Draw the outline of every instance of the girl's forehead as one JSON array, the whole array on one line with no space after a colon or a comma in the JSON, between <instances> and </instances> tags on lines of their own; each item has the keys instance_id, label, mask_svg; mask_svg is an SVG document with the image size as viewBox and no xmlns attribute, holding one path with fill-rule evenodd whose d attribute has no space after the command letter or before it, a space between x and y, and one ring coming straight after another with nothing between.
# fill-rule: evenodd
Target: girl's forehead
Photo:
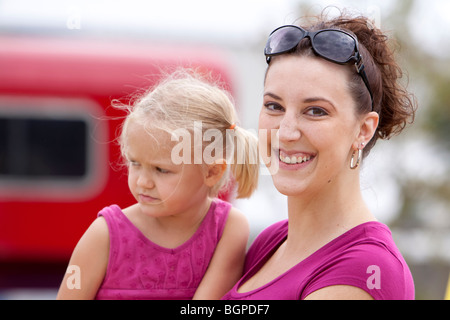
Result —
<instances>
[{"instance_id":1,"label":"girl's forehead","mask_svg":"<svg viewBox=\"0 0 450 320\"><path fill-rule=\"evenodd\" d=\"M155 153L155 155L165 156L170 153L175 144L175 142L171 140L171 134L163 130L145 126L137 123L133 123L127 130L127 146L129 150L134 152L145 151Z\"/></svg>"},{"instance_id":2,"label":"girl's forehead","mask_svg":"<svg viewBox=\"0 0 450 320\"><path fill-rule=\"evenodd\" d=\"M150 139L156 142L163 142L166 144L171 141L171 134L163 129L158 128L157 123L153 124L150 122L145 123L141 123L137 121L131 121L128 127L127 132L128 136L134 137L138 139Z\"/></svg>"}]
</instances>

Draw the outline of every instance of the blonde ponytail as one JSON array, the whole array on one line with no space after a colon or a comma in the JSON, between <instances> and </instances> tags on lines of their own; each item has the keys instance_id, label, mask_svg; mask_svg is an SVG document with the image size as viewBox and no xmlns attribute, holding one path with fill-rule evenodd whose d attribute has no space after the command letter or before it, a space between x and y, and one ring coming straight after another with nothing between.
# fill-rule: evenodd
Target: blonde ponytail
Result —
<instances>
[{"instance_id":1,"label":"blonde ponytail","mask_svg":"<svg viewBox=\"0 0 450 320\"><path fill-rule=\"evenodd\" d=\"M257 137L253 133L238 126L237 126L232 130L227 130L227 138L230 133L235 136L237 140L233 143L234 147L234 153L233 160L230 166L231 173L238 185L237 190L237 198L246 198L250 197L257 187L259 176L259 166L258 143Z\"/></svg>"}]
</instances>

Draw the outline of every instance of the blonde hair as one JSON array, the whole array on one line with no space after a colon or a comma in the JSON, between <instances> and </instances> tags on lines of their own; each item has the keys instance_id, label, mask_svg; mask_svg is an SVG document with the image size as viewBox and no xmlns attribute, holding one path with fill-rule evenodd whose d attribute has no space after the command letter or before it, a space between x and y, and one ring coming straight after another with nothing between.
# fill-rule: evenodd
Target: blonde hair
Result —
<instances>
[{"instance_id":1,"label":"blonde hair","mask_svg":"<svg viewBox=\"0 0 450 320\"><path fill-rule=\"evenodd\" d=\"M155 87L137 99L135 103L130 106L117 106L121 109L126 108L128 114L124 122L119 139L122 155L125 156L127 131L132 120L149 127L163 130L171 134L178 129L186 129L193 136L195 123L201 123L202 135L210 129L219 130L223 139L216 139L207 143L202 138L202 155L206 146L214 144L214 148L219 148L227 164L227 168L221 179L211 190L211 195L216 196L234 180L238 183L236 198L246 198L251 196L257 186L259 173L258 141L256 135L236 125L238 120L235 108L230 95L217 82L213 82L211 76L202 75L192 70L180 69L166 77ZM195 138L190 141L197 142Z\"/></svg>"}]
</instances>

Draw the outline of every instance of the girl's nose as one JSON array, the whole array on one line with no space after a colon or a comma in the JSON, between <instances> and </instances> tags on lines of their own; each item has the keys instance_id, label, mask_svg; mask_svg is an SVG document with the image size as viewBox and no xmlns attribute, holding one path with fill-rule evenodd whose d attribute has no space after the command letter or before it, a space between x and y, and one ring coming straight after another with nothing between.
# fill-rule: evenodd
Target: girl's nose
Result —
<instances>
[{"instance_id":1,"label":"girl's nose","mask_svg":"<svg viewBox=\"0 0 450 320\"><path fill-rule=\"evenodd\" d=\"M154 182L151 174L147 172L146 173L144 169L139 175L138 179L137 180L137 185L142 188L149 189L153 188L154 186Z\"/></svg>"}]
</instances>

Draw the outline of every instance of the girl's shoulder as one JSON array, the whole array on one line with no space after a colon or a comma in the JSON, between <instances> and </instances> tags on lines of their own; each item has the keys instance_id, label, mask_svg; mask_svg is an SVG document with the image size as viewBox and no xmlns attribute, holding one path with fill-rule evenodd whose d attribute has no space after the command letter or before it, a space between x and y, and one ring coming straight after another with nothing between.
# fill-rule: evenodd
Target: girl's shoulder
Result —
<instances>
[{"instance_id":1,"label":"girl's shoulder","mask_svg":"<svg viewBox=\"0 0 450 320\"><path fill-rule=\"evenodd\" d=\"M249 227L247 217L237 208L232 206L232 204L226 201L216 198L212 202L210 215L210 220L214 220L214 223L218 229L219 237L220 239L227 229L226 235L230 234L230 229L237 230L241 232L248 232Z\"/></svg>"},{"instance_id":2,"label":"girl's shoulder","mask_svg":"<svg viewBox=\"0 0 450 320\"><path fill-rule=\"evenodd\" d=\"M231 206L228 214L227 225L227 226L232 225L234 229L244 230L248 231L249 227L248 219L247 218L243 212L236 208Z\"/></svg>"}]
</instances>

